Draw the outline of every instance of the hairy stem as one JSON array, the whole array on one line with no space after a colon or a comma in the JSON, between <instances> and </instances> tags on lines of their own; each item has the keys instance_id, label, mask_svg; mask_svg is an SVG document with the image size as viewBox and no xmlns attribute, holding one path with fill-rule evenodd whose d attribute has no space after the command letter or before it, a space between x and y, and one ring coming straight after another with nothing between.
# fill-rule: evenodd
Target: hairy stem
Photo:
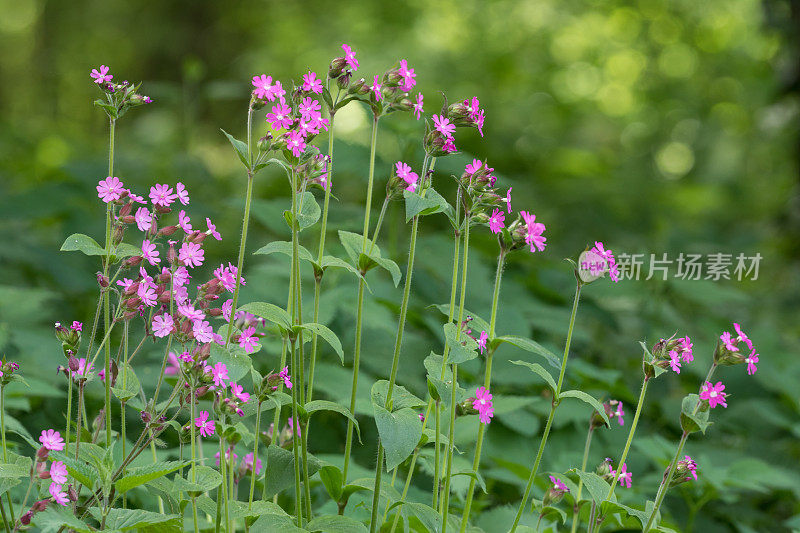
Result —
<instances>
[{"instance_id":1,"label":"hairy stem","mask_svg":"<svg viewBox=\"0 0 800 533\"><path fill-rule=\"evenodd\" d=\"M580 477L577 491L574 497L573 518L571 528L571 533L575 533L577 531L577 527L579 523L580 502L583 486L583 479ZM588 457L594 429L590 422L586 438L584 450L581 467L581 471L585 471L588 460Z\"/></svg>"}]
</instances>

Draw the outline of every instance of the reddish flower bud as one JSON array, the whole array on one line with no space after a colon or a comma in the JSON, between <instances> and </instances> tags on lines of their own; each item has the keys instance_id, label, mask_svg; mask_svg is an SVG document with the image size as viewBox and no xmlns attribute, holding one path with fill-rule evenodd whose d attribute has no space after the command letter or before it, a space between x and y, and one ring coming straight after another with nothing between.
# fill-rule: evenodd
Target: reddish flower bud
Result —
<instances>
[{"instance_id":1,"label":"reddish flower bud","mask_svg":"<svg viewBox=\"0 0 800 533\"><path fill-rule=\"evenodd\" d=\"M167 290L163 292L158 296L158 301L161 303L167 303L171 300L171 295L170 291Z\"/></svg>"},{"instance_id":2,"label":"reddish flower bud","mask_svg":"<svg viewBox=\"0 0 800 533\"><path fill-rule=\"evenodd\" d=\"M166 214L172 212L171 208L165 206L157 205L156 207L156 211L161 214Z\"/></svg>"},{"instance_id":3,"label":"reddish flower bud","mask_svg":"<svg viewBox=\"0 0 800 533\"><path fill-rule=\"evenodd\" d=\"M32 507L31 509L34 513L43 511L47 508L49 501L50 500L40 500L36 502L35 502Z\"/></svg>"},{"instance_id":4,"label":"reddish flower bud","mask_svg":"<svg viewBox=\"0 0 800 533\"><path fill-rule=\"evenodd\" d=\"M31 522L33 515L34 514L32 510L30 510L24 514L20 517L20 520L21 524L25 525L29 525Z\"/></svg>"},{"instance_id":5,"label":"reddish flower bud","mask_svg":"<svg viewBox=\"0 0 800 533\"><path fill-rule=\"evenodd\" d=\"M133 256L127 259L126 258L125 263L124 263L126 267L131 267L139 265L141 262L143 258L142 256Z\"/></svg>"},{"instance_id":6,"label":"reddish flower bud","mask_svg":"<svg viewBox=\"0 0 800 533\"><path fill-rule=\"evenodd\" d=\"M223 313L222 309L220 308L212 308L207 310L207 314L211 316L217 317L222 315Z\"/></svg>"},{"instance_id":7,"label":"reddish flower bud","mask_svg":"<svg viewBox=\"0 0 800 533\"><path fill-rule=\"evenodd\" d=\"M176 232L179 226L175 225L170 225L172 226L167 226L159 230L157 237L166 236L170 236Z\"/></svg>"},{"instance_id":8,"label":"reddish flower bud","mask_svg":"<svg viewBox=\"0 0 800 533\"><path fill-rule=\"evenodd\" d=\"M109 281L108 277L103 274L102 272L98 271L97 273L96 271L96 276L98 284L102 287L105 288L109 286Z\"/></svg>"},{"instance_id":9,"label":"reddish flower bud","mask_svg":"<svg viewBox=\"0 0 800 533\"><path fill-rule=\"evenodd\" d=\"M119 216L122 217L126 217L131 213L133 205L133 202L129 202L119 209ZM132 221L130 222L126 222L129 223L134 222Z\"/></svg>"},{"instance_id":10,"label":"reddish flower bud","mask_svg":"<svg viewBox=\"0 0 800 533\"><path fill-rule=\"evenodd\" d=\"M120 216L119 219L122 222L126 224L130 224L135 222L135 217L131 215L127 215L125 216Z\"/></svg>"}]
</instances>

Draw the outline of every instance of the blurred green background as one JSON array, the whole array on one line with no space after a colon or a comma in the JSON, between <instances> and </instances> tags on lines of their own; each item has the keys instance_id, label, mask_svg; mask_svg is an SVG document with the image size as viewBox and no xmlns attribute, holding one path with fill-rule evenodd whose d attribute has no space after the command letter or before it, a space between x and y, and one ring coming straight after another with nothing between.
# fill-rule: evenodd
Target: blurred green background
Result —
<instances>
[{"instance_id":1,"label":"blurred green background","mask_svg":"<svg viewBox=\"0 0 800 533\"><path fill-rule=\"evenodd\" d=\"M54 371L63 361L50 329L54 320L90 322L95 303L97 264L83 256L57 252L65 237L76 231L102 237L104 216L93 186L106 174L107 124L87 72L102 63L110 66L116 80L141 81L155 104L130 112L118 123L116 175L141 195L155 182L185 182L192 197L190 215L214 219L226 239L206 246L207 270L237 254L245 181L239 163L218 128L243 138L251 75L267 73L287 84L310 68L322 75L344 41L356 49L363 77L382 72L401 57L413 65L429 113L442 104L441 91L452 101L476 94L486 109L485 137L459 129L456 141L462 153L437 162L443 192L472 156L489 160L504 187L514 186L514 209L527 209L547 225L548 248L541 254L518 253L511 257L503 286L497 333L530 336L556 352L562 351L574 281L564 257L576 257L586 244L601 239L617 253L763 255L757 281L684 281L671 278L593 284L583 292L566 386L622 399L631 418L640 381L638 341L685 333L694 339L696 361L679 375L664 375L652 386L628 466L634 473L634 488L617 491L624 502L636 506L653 497L677 438L680 398L698 387L719 332L741 322L762 355L758 373L749 378L742 367L724 368L719 375L733 395L705 437L692 436L686 450L701 463L701 480L670 492L664 510L669 524L681 531L781 531L800 528L800 399L798 345L800 298L800 197L798 193L798 1L737 0L724 2L556 0L396 2L59 2L40 0L0 0L0 353L19 362L34 391L10 389L9 410L32 434L62 423L64 381ZM504 348L497 353L493 383L499 409L484 446L483 473L490 490L476 501L474 522L488 531L513 516L549 405L539 382L507 362L531 355ZM452 242L442 220L429 216L422 225L413 300L399 381L424 395L424 356L440 347L440 314L426 306L448 300ZM369 119L366 109L351 105L338 115L332 227L359 231L367 171ZM367 396L372 380L387 376L401 293L380 273L371 274L363 365L365 445L356 451L360 466L373 468L374 432ZM280 174L270 169L259 174L249 250L288 236L279 212L287 206L287 187ZM400 158L419 167L421 124L409 116L392 115L380 123L376 209L392 163ZM563 405L544 462L545 471L562 472L580 463L588 413L583 405ZM277 257L247 256L243 300L285 301L287 263ZM340 334L351 364L356 283L344 275L325 286L321 317ZM477 231L471 258L468 308L487 317L496 246L488 231ZM349 395L349 373L327 352L316 382L321 396L341 400ZM311 449L333 461L343 447L344 423L333 416L316 426ZM400 203L391 208L381 244L404 268L407 234ZM589 466L622 450L627 428L604 431L594 441ZM456 435L467 466L477 421L460 419ZM277 344L268 342L255 359L263 371L277 366ZM154 348L136 370L151 381L161 358ZM412 496L426 502L430 475L417 475ZM466 384L482 382L482 369L476 361L464 366ZM304 245L316 247L318 229L303 233ZM468 478L454 482L457 509ZM332 231L328 249L341 253ZM100 386L88 393L98 403Z\"/></svg>"}]
</instances>

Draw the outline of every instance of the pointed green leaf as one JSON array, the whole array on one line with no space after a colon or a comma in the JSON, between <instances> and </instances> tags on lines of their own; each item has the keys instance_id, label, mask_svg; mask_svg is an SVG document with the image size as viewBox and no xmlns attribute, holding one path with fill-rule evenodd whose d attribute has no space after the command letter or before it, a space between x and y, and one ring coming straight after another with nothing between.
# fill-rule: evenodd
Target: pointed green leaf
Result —
<instances>
[{"instance_id":1,"label":"pointed green leaf","mask_svg":"<svg viewBox=\"0 0 800 533\"><path fill-rule=\"evenodd\" d=\"M318 531L322 533L367 533L368 530L364 524L348 516L336 515L325 515L316 517L305 525L306 530L314 532Z\"/></svg>"},{"instance_id":2,"label":"pointed green leaf","mask_svg":"<svg viewBox=\"0 0 800 533\"><path fill-rule=\"evenodd\" d=\"M86 235L75 233L66 238L59 251L79 251L88 256L104 256L106 252L104 248L99 245L94 239Z\"/></svg>"},{"instance_id":3,"label":"pointed green leaf","mask_svg":"<svg viewBox=\"0 0 800 533\"><path fill-rule=\"evenodd\" d=\"M709 411L697 409L697 406L700 401L698 394L690 394L683 398L681 408L681 415L680 417L682 429L690 433L700 431L704 434L711 422L709 422Z\"/></svg>"},{"instance_id":4,"label":"pointed green leaf","mask_svg":"<svg viewBox=\"0 0 800 533\"><path fill-rule=\"evenodd\" d=\"M559 401L565 398L576 398L588 404L596 410L597 412L603 419L607 425L610 425L609 419L601 402L592 396L580 390L568 390L560 393L559 397Z\"/></svg>"},{"instance_id":5,"label":"pointed green leaf","mask_svg":"<svg viewBox=\"0 0 800 533\"><path fill-rule=\"evenodd\" d=\"M446 342L450 349L447 361L448 364L459 364L477 358L478 354L477 350L478 346L476 341L471 337L465 334L458 336L458 328L454 323L450 322L443 325L443 329Z\"/></svg>"},{"instance_id":6,"label":"pointed green leaf","mask_svg":"<svg viewBox=\"0 0 800 533\"><path fill-rule=\"evenodd\" d=\"M349 410L349 409L335 402L324 400L314 400L305 404L304 409L309 416L314 413L320 411L330 411L338 413L344 416L354 423L355 428L358 434L359 442L361 442L360 430L359 425L357 420Z\"/></svg>"},{"instance_id":7,"label":"pointed green leaf","mask_svg":"<svg viewBox=\"0 0 800 533\"><path fill-rule=\"evenodd\" d=\"M335 333L327 327L321 324L315 323L305 323L299 326L301 328L312 332L323 338L335 351L339 357L342 364L344 364L344 354L341 343Z\"/></svg>"},{"instance_id":8,"label":"pointed green leaf","mask_svg":"<svg viewBox=\"0 0 800 533\"><path fill-rule=\"evenodd\" d=\"M519 366L524 366L528 368L535 373L544 379L552 391L555 393L557 386L555 381L549 372L537 363L530 363L526 361L516 360L518 361L511 361L511 363Z\"/></svg>"},{"instance_id":9,"label":"pointed green leaf","mask_svg":"<svg viewBox=\"0 0 800 533\"><path fill-rule=\"evenodd\" d=\"M237 154L239 158L246 168L250 168L250 164L248 160L248 147L246 143L237 139L225 131L221 129L222 133L227 137Z\"/></svg>"},{"instance_id":10,"label":"pointed green leaf","mask_svg":"<svg viewBox=\"0 0 800 533\"><path fill-rule=\"evenodd\" d=\"M170 461L166 462L161 462L141 467L129 469L127 474L123 477L117 480L114 485L118 493L124 493L151 480L158 478L178 470L180 467L191 463L178 461Z\"/></svg>"},{"instance_id":11,"label":"pointed green leaf","mask_svg":"<svg viewBox=\"0 0 800 533\"><path fill-rule=\"evenodd\" d=\"M561 367L561 362L559 358L549 350L545 348L533 340L516 336L501 336L491 340L489 344L490 350L502 343L507 343L527 351L534 353L543 357L547 360L550 365L559 370Z\"/></svg>"},{"instance_id":12,"label":"pointed green leaf","mask_svg":"<svg viewBox=\"0 0 800 533\"><path fill-rule=\"evenodd\" d=\"M373 409L376 423L381 442L385 450L385 463L387 472L393 469L410 456L418 444L422 431L422 424L418 412L410 408L404 408L391 413L380 405L373 403Z\"/></svg>"},{"instance_id":13,"label":"pointed green leaf","mask_svg":"<svg viewBox=\"0 0 800 533\"><path fill-rule=\"evenodd\" d=\"M251 313L267 320L277 325L284 330L290 330L292 323L291 317L284 309L274 304L263 302L251 302L239 308L239 310Z\"/></svg>"}]
</instances>

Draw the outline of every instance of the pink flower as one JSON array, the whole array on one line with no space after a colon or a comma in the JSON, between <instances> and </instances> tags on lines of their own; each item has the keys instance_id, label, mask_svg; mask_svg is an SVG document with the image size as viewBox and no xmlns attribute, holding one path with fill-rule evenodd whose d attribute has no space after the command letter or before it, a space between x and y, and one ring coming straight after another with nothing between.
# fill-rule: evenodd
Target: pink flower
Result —
<instances>
[{"instance_id":1,"label":"pink flower","mask_svg":"<svg viewBox=\"0 0 800 533\"><path fill-rule=\"evenodd\" d=\"M205 319L205 315L202 310L195 309L191 303L178 306L178 313L190 320L192 322L201 321Z\"/></svg>"},{"instance_id":2,"label":"pink flower","mask_svg":"<svg viewBox=\"0 0 800 533\"><path fill-rule=\"evenodd\" d=\"M143 207L139 207L137 210L134 218L138 228L141 231L148 231L151 227L153 218L150 212L147 208Z\"/></svg>"},{"instance_id":3,"label":"pink flower","mask_svg":"<svg viewBox=\"0 0 800 533\"><path fill-rule=\"evenodd\" d=\"M624 486L631 489L632 481L632 473L627 471L627 466L624 462L620 470L620 474L618 479L620 484L620 486ZM616 473L612 468L610 472L611 476L616 475Z\"/></svg>"},{"instance_id":4,"label":"pink flower","mask_svg":"<svg viewBox=\"0 0 800 533\"><path fill-rule=\"evenodd\" d=\"M359 64L356 58L355 51L353 51L351 47L347 44L343 44L342 48L345 54L344 58L347 64L355 71L359 68Z\"/></svg>"},{"instance_id":5,"label":"pink flower","mask_svg":"<svg viewBox=\"0 0 800 533\"><path fill-rule=\"evenodd\" d=\"M275 129L287 129L292 125L294 121L291 117L291 108L284 103L280 102L272 107L270 113L267 113L266 118L267 122Z\"/></svg>"},{"instance_id":6,"label":"pink flower","mask_svg":"<svg viewBox=\"0 0 800 533\"><path fill-rule=\"evenodd\" d=\"M742 331L740 326L738 323L734 323L734 327L738 337L738 341L744 341L750 350L753 350L753 343L746 334Z\"/></svg>"},{"instance_id":7,"label":"pink flower","mask_svg":"<svg viewBox=\"0 0 800 533\"><path fill-rule=\"evenodd\" d=\"M216 230L216 226L211 222L209 218L206 218L207 226L208 228L207 233L213 236L216 240L221 241L222 237L220 233Z\"/></svg>"},{"instance_id":8,"label":"pink flower","mask_svg":"<svg viewBox=\"0 0 800 533\"><path fill-rule=\"evenodd\" d=\"M670 360L669 364L673 371L680 374L681 364L681 359L679 355L675 350L671 350L669 353Z\"/></svg>"},{"instance_id":9,"label":"pink flower","mask_svg":"<svg viewBox=\"0 0 800 533\"><path fill-rule=\"evenodd\" d=\"M382 85L379 82L379 75L375 75L373 83L370 89L373 91L376 101L380 102L382 100L383 96L381 92Z\"/></svg>"},{"instance_id":10,"label":"pink flower","mask_svg":"<svg viewBox=\"0 0 800 533\"><path fill-rule=\"evenodd\" d=\"M685 362L693 362L693 345L690 338L687 336L681 339L677 350L681 353L682 360Z\"/></svg>"},{"instance_id":11,"label":"pink flower","mask_svg":"<svg viewBox=\"0 0 800 533\"><path fill-rule=\"evenodd\" d=\"M734 340L729 332L725 331L719 337L722 341L725 346L729 351L734 352L738 351L738 347L736 345L733 341Z\"/></svg>"},{"instance_id":12,"label":"pink flower","mask_svg":"<svg viewBox=\"0 0 800 533\"><path fill-rule=\"evenodd\" d=\"M424 422L425 420L425 416L421 413L418 414L418 415L421 422Z\"/></svg>"},{"instance_id":13,"label":"pink flower","mask_svg":"<svg viewBox=\"0 0 800 533\"><path fill-rule=\"evenodd\" d=\"M233 302L231 298L223 304L221 308L223 317L226 322L230 322Z\"/></svg>"},{"instance_id":14,"label":"pink flower","mask_svg":"<svg viewBox=\"0 0 800 533\"><path fill-rule=\"evenodd\" d=\"M481 386L476 391L475 399L473 401L473 407L478 411L480 423L490 424L494 411L492 401L492 395L486 387Z\"/></svg>"},{"instance_id":15,"label":"pink flower","mask_svg":"<svg viewBox=\"0 0 800 533\"><path fill-rule=\"evenodd\" d=\"M301 133L293 130L294 131L289 131L286 135L287 147L292 153L295 157L299 157L304 151L306 147L306 143Z\"/></svg>"},{"instance_id":16,"label":"pink flower","mask_svg":"<svg viewBox=\"0 0 800 533\"><path fill-rule=\"evenodd\" d=\"M180 210L179 215L179 225L184 232L188 234L193 231L190 221L190 217L187 216L185 210Z\"/></svg>"},{"instance_id":17,"label":"pink flower","mask_svg":"<svg viewBox=\"0 0 800 533\"><path fill-rule=\"evenodd\" d=\"M209 413L206 411L200 411L199 415L194 421L196 427L200 429L201 436L208 437L213 435L215 431L215 426L214 422L209 420Z\"/></svg>"},{"instance_id":18,"label":"pink flower","mask_svg":"<svg viewBox=\"0 0 800 533\"><path fill-rule=\"evenodd\" d=\"M173 188L166 184L157 184L150 188L149 196L153 205L167 207L174 202L178 195L173 193Z\"/></svg>"},{"instance_id":19,"label":"pink flower","mask_svg":"<svg viewBox=\"0 0 800 533\"><path fill-rule=\"evenodd\" d=\"M73 321L71 328L74 331L82 331L83 324L81 322L77 321Z\"/></svg>"},{"instance_id":20,"label":"pink flower","mask_svg":"<svg viewBox=\"0 0 800 533\"><path fill-rule=\"evenodd\" d=\"M183 351L178 357L179 360L185 362L190 363L195 362L191 353L187 351Z\"/></svg>"},{"instance_id":21,"label":"pink flower","mask_svg":"<svg viewBox=\"0 0 800 533\"><path fill-rule=\"evenodd\" d=\"M624 421L623 416L624 418L623 402L619 401L616 406L616 409L614 413L612 413L612 416L616 416L618 420L619 425L624 425Z\"/></svg>"},{"instance_id":22,"label":"pink flower","mask_svg":"<svg viewBox=\"0 0 800 533\"><path fill-rule=\"evenodd\" d=\"M230 461L232 450L232 448L228 448L225 453L225 457L226 463ZM217 466L220 466L220 453L216 451L215 457ZM233 458L234 462L238 459L238 455L234 453L233 454Z\"/></svg>"},{"instance_id":23,"label":"pink flower","mask_svg":"<svg viewBox=\"0 0 800 533\"><path fill-rule=\"evenodd\" d=\"M179 251L179 260L186 266L191 268L202 265L204 258L204 252L199 243L190 243L184 242Z\"/></svg>"},{"instance_id":24,"label":"pink flower","mask_svg":"<svg viewBox=\"0 0 800 533\"><path fill-rule=\"evenodd\" d=\"M303 79L302 90L307 92L311 92L315 94L319 94L322 93L323 87L321 80L317 79L317 77L315 73L309 70L307 74L303 75Z\"/></svg>"},{"instance_id":25,"label":"pink flower","mask_svg":"<svg viewBox=\"0 0 800 533\"><path fill-rule=\"evenodd\" d=\"M489 227L491 231L495 234L499 233L505 226L505 216L503 212L495 208L492 214L489 218Z\"/></svg>"},{"instance_id":26,"label":"pink flower","mask_svg":"<svg viewBox=\"0 0 800 533\"><path fill-rule=\"evenodd\" d=\"M67 469L64 463L60 461L54 461L51 465L49 470L50 478L53 482L58 484L62 484L66 483L67 479Z\"/></svg>"},{"instance_id":27,"label":"pink flower","mask_svg":"<svg viewBox=\"0 0 800 533\"><path fill-rule=\"evenodd\" d=\"M272 88L272 94L273 98L266 98L271 101L277 98L281 103L285 103L285 99L284 96L286 92L283 88L281 82L276 80Z\"/></svg>"},{"instance_id":28,"label":"pink flower","mask_svg":"<svg viewBox=\"0 0 800 533\"><path fill-rule=\"evenodd\" d=\"M95 368L93 366L90 362L87 369L87 358L80 358L78 361L79 366L77 371L74 371L76 375L86 378L88 378Z\"/></svg>"},{"instance_id":29,"label":"pink flower","mask_svg":"<svg viewBox=\"0 0 800 533\"><path fill-rule=\"evenodd\" d=\"M305 97L302 101L298 106L298 110L303 118L308 119L312 117L318 116L321 108L318 101L310 97Z\"/></svg>"},{"instance_id":30,"label":"pink flower","mask_svg":"<svg viewBox=\"0 0 800 533\"><path fill-rule=\"evenodd\" d=\"M453 153L457 151L457 149L454 143L454 139L451 134L450 136L445 137L445 141L441 149L447 153Z\"/></svg>"},{"instance_id":31,"label":"pink flower","mask_svg":"<svg viewBox=\"0 0 800 533\"><path fill-rule=\"evenodd\" d=\"M172 277L173 288L179 288L185 285L191 277L188 272L185 266L179 266L175 271Z\"/></svg>"},{"instance_id":32,"label":"pink flower","mask_svg":"<svg viewBox=\"0 0 800 533\"><path fill-rule=\"evenodd\" d=\"M244 403L248 402L250 398L250 394L243 391L243 387L236 383L231 383L230 386L233 396L239 400Z\"/></svg>"},{"instance_id":33,"label":"pink flower","mask_svg":"<svg viewBox=\"0 0 800 533\"><path fill-rule=\"evenodd\" d=\"M227 368L225 364L221 362L217 362L212 369L212 373L213 379L215 386L220 387L224 389L226 386L225 380L229 379L228 372Z\"/></svg>"},{"instance_id":34,"label":"pink flower","mask_svg":"<svg viewBox=\"0 0 800 533\"><path fill-rule=\"evenodd\" d=\"M253 461L254 457L252 452L245 455L244 464L246 470L253 471ZM258 475L262 468L262 463L261 459L257 459L256 461L255 474Z\"/></svg>"},{"instance_id":35,"label":"pink flower","mask_svg":"<svg viewBox=\"0 0 800 533\"><path fill-rule=\"evenodd\" d=\"M65 446L64 441L59 432L52 429L43 430L38 440L45 449L52 451L62 451Z\"/></svg>"},{"instance_id":36,"label":"pink flower","mask_svg":"<svg viewBox=\"0 0 800 533\"><path fill-rule=\"evenodd\" d=\"M91 69L90 77L94 79L94 83L99 84L109 81L114 77L108 73L110 68L102 64L99 69Z\"/></svg>"},{"instance_id":37,"label":"pink flower","mask_svg":"<svg viewBox=\"0 0 800 533\"><path fill-rule=\"evenodd\" d=\"M558 478L554 476L550 475L549 478L555 489L563 493L567 493L570 492L569 488Z\"/></svg>"},{"instance_id":38,"label":"pink flower","mask_svg":"<svg viewBox=\"0 0 800 533\"><path fill-rule=\"evenodd\" d=\"M132 193L130 189L126 189L127 194L128 192L128 197L133 201L142 204L146 204L146 203L145 199L141 196Z\"/></svg>"},{"instance_id":39,"label":"pink flower","mask_svg":"<svg viewBox=\"0 0 800 533\"><path fill-rule=\"evenodd\" d=\"M684 469L689 472L690 475L696 482L698 478L696 471L697 469L697 464L690 456L686 455L684 461L678 463L684 463ZM687 482L689 479L689 475L686 478Z\"/></svg>"},{"instance_id":40,"label":"pink flower","mask_svg":"<svg viewBox=\"0 0 800 533\"><path fill-rule=\"evenodd\" d=\"M288 372L288 366L286 366L279 372L279 376L284 380L284 384L286 388L291 389L293 385L292 384L291 377Z\"/></svg>"},{"instance_id":41,"label":"pink flower","mask_svg":"<svg viewBox=\"0 0 800 533\"><path fill-rule=\"evenodd\" d=\"M255 88L253 92L257 98L263 99L267 99L274 102L275 96L273 92L273 87L271 84L272 80L271 76L267 76L263 74L262 75L252 77L252 84Z\"/></svg>"},{"instance_id":42,"label":"pink flower","mask_svg":"<svg viewBox=\"0 0 800 533\"><path fill-rule=\"evenodd\" d=\"M507 191L506 197L504 200L507 204L507 212L510 214L512 212L511 205L511 195L512 187L508 187L510 188Z\"/></svg>"},{"instance_id":43,"label":"pink flower","mask_svg":"<svg viewBox=\"0 0 800 533\"><path fill-rule=\"evenodd\" d=\"M154 288L149 285L141 282L137 290L137 295L142 301L145 306L151 307L155 306L156 302L156 294Z\"/></svg>"},{"instance_id":44,"label":"pink flower","mask_svg":"<svg viewBox=\"0 0 800 533\"><path fill-rule=\"evenodd\" d=\"M255 327L249 327L244 330L240 336L239 341L239 346L243 348L248 355L257 351L258 343L258 337L254 335L255 331Z\"/></svg>"},{"instance_id":45,"label":"pink flower","mask_svg":"<svg viewBox=\"0 0 800 533\"><path fill-rule=\"evenodd\" d=\"M189 201L189 196L187 191L184 185L180 181L176 185L176 192L179 200L182 205L188 205L190 200Z\"/></svg>"},{"instance_id":46,"label":"pink flower","mask_svg":"<svg viewBox=\"0 0 800 533\"><path fill-rule=\"evenodd\" d=\"M417 96L416 101L413 105L413 113L416 117L418 121L421 117L421 115L424 111L423 106L423 94L418 92Z\"/></svg>"},{"instance_id":47,"label":"pink flower","mask_svg":"<svg viewBox=\"0 0 800 533\"><path fill-rule=\"evenodd\" d=\"M156 245L145 239L142 244L142 252L143 258L153 265L160 263L159 252L156 248Z\"/></svg>"},{"instance_id":48,"label":"pink flower","mask_svg":"<svg viewBox=\"0 0 800 533\"><path fill-rule=\"evenodd\" d=\"M482 161L477 159L473 159L472 163L468 163L465 167L465 173L470 176L474 175L477 172L483 167Z\"/></svg>"},{"instance_id":49,"label":"pink flower","mask_svg":"<svg viewBox=\"0 0 800 533\"><path fill-rule=\"evenodd\" d=\"M487 347L488 335L486 331L482 331L478 340L477 339L477 343L479 347L481 353L484 353Z\"/></svg>"},{"instance_id":50,"label":"pink flower","mask_svg":"<svg viewBox=\"0 0 800 533\"><path fill-rule=\"evenodd\" d=\"M164 371L164 375L177 375L180 371L180 363L178 357L172 352L168 352L168 365Z\"/></svg>"},{"instance_id":51,"label":"pink flower","mask_svg":"<svg viewBox=\"0 0 800 533\"><path fill-rule=\"evenodd\" d=\"M759 361L759 354L753 350L749 357L745 358L745 362L747 363L747 371L748 375L753 375L756 373L757 369L756 365Z\"/></svg>"},{"instance_id":52,"label":"pink flower","mask_svg":"<svg viewBox=\"0 0 800 533\"><path fill-rule=\"evenodd\" d=\"M433 115L433 121L435 125L435 129L447 138L456 131L456 126L450 123L448 119L443 116L437 115Z\"/></svg>"},{"instance_id":53,"label":"pink flower","mask_svg":"<svg viewBox=\"0 0 800 533\"><path fill-rule=\"evenodd\" d=\"M714 408L718 405L722 405L723 407L727 407L726 399L727 393L723 392L725 388L721 381L713 385L709 382L705 382L701 390L699 397L703 400L707 400L711 408Z\"/></svg>"},{"instance_id":54,"label":"pink flower","mask_svg":"<svg viewBox=\"0 0 800 533\"><path fill-rule=\"evenodd\" d=\"M413 68L409 69L407 63L408 62L404 59L400 61L399 75L403 78L403 82L400 86L401 90L408 92L415 86L416 82L414 79L416 75Z\"/></svg>"},{"instance_id":55,"label":"pink flower","mask_svg":"<svg viewBox=\"0 0 800 533\"><path fill-rule=\"evenodd\" d=\"M117 177L107 177L106 179L98 182L96 189L98 193L98 197L103 201L107 203L120 199L125 191L123 184Z\"/></svg>"},{"instance_id":56,"label":"pink flower","mask_svg":"<svg viewBox=\"0 0 800 533\"><path fill-rule=\"evenodd\" d=\"M58 504L62 506L67 506L70 501L66 492L62 491L62 484L57 483L53 482L49 486L48 490L54 501Z\"/></svg>"},{"instance_id":57,"label":"pink flower","mask_svg":"<svg viewBox=\"0 0 800 533\"><path fill-rule=\"evenodd\" d=\"M542 236L542 234L546 228L544 224L535 222L536 216L525 211L520 211L520 213L526 223L527 231L525 238L526 243L529 244L531 253L536 251L536 249L543 251L546 245L546 238Z\"/></svg>"},{"instance_id":58,"label":"pink flower","mask_svg":"<svg viewBox=\"0 0 800 533\"><path fill-rule=\"evenodd\" d=\"M152 324L153 332L156 337L161 338L170 335L175 329L172 316L165 312L163 315L158 315L153 318Z\"/></svg>"},{"instance_id":59,"label":"pink flower","mask_svg":"<svg viewBox=\"0 0 800 533\"><path fill-rule=\"evenodd\" d=\"M210 342L214 340L214 334L212 326L210 325L208 321L198 320L193 323L193 335L195 340L201 343L205 343Z\"/></svg>"}]
</instances>

